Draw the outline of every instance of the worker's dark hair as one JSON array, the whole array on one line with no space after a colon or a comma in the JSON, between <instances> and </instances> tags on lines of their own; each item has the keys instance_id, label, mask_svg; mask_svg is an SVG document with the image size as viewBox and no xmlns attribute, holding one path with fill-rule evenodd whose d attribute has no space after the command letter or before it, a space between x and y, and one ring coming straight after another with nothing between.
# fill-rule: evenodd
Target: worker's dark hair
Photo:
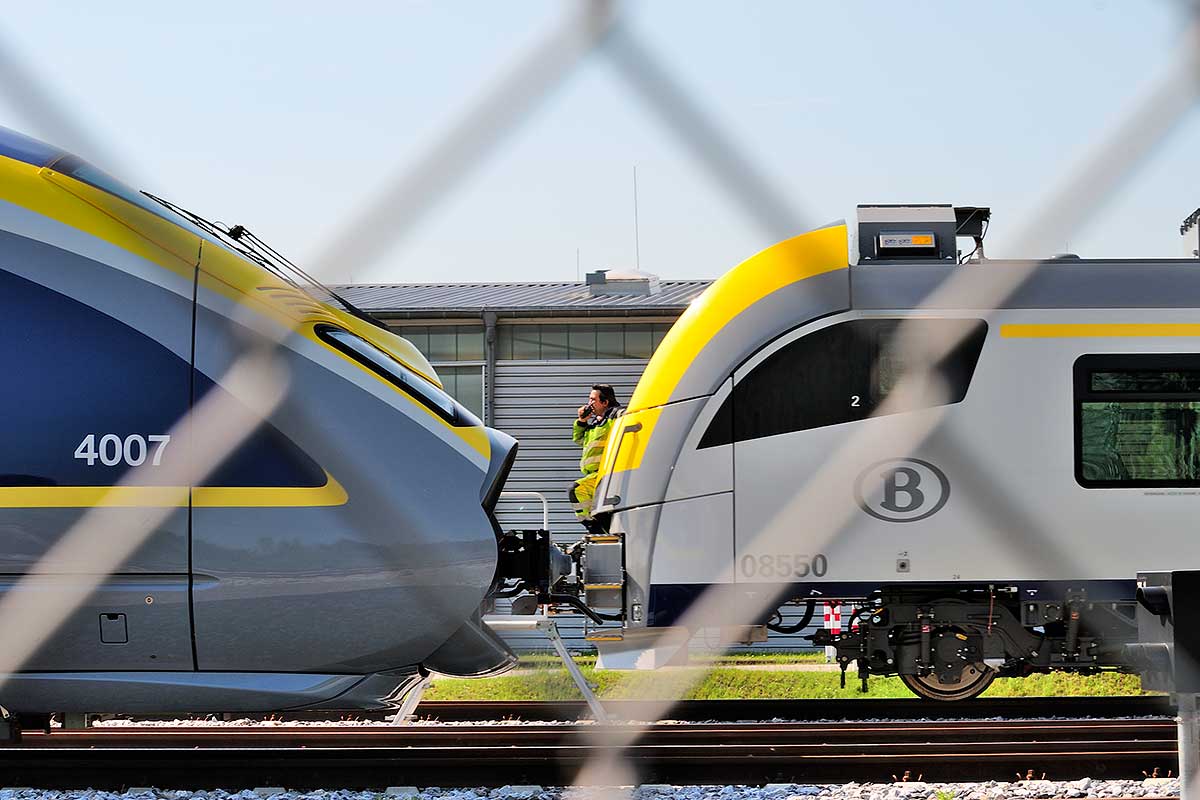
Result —
<instances>
[{"instance_id":1,"label":"worker's dark hair","mask_svg":"<svg viewBox=\"0 0 1200 800\"><path fill-rule=\"evenodd\" d=\"M592 389L600 393L601 398L607 402L611 408L619 408L621 404L618 401L612 386L608 384L593 384Z\"/></svg>"}]
</instances>

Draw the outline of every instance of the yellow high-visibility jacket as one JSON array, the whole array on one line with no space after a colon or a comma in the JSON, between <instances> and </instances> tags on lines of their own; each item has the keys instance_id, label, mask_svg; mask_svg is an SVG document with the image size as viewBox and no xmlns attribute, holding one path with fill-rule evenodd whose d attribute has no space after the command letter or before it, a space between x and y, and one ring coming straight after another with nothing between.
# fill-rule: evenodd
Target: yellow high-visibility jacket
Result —
<instances>
[{"instance_id":1,"label":"yellow high-visibility jacket","mask_svg":"<svg viewBox=\"0 0 1200 800\"><path fill-rule=\"evenodd\" d=\"M593 424L583 420L575 420L573 428L573 441L583 447L580 463L580 471L586 475L597 473L603 458L604 448L616 417L616 408L610 410L603 420Z\"/></svg>"}]
</instances>

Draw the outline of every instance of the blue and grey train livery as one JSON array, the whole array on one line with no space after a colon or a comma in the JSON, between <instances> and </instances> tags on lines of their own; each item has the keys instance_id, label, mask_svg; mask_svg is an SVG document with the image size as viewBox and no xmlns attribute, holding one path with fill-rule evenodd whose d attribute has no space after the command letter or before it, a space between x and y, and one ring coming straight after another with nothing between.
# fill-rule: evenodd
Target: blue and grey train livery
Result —
<instances>
[{"instance_id":1,"label":"blue and grey train livery","mask_svg":"<svg viewBox=\"0 0 1200 800\"><path fill-rule=\"evenodd\" d=\"M47 630L36 653L0 684L0 705L11 711L260 711L293 708L378 706L395 701L426 669L463 676L495 673L514 663L512 652L480 623L480 609L496 579L499 530L492 511L515 453L515 440L487 427L441 390L436 373L411 344L240 253L230 242L68 153L0 128L0 299L8 326L0 367L6 378L0 397L0 601L15 592L65 591L90 564L63 561L57 544L87 511L97 509L135 526L146 507L170 510L139 548L54 630ZM227 391L220 379L242 352L276 340L287 378L285 399L210 475L190 486L168 486L155 476L188 459L196 431L176 427L203 398Z\"/></svg>"}]
</instances>

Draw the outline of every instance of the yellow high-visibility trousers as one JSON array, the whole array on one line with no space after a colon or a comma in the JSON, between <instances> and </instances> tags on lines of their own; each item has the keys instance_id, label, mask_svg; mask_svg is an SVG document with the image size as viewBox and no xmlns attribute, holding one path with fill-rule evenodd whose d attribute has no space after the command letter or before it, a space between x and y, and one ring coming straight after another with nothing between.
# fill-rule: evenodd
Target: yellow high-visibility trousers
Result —
<instances>
[{"instance_id":1,"label":"yellow high-visibility trousers","mask_svg":"<svg viewBox=\"0 0 1200 800\"><path fill-rule=\"evenodd\" d=\"M590 473L573 482L568 491L568 495L577 518L581 520L588 520L592 519L591 509L598 480L598 473Z\"/></svg>"}]
</instances>

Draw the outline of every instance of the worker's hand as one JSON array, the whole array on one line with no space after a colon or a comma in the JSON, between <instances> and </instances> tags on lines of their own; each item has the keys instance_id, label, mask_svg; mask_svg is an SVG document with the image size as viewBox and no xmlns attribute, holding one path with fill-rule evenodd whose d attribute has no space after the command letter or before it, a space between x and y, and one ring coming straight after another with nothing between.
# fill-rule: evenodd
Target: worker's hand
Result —
<instances>
[{"instance_id":1,"label":"worker's hand","mask_svg":"<svg viewBox=\"0 0 1200 800\"><path fill-rule=\"evenodd\" d=\"M582 406L578 409L578 416L581 420L585 418L591 410L590 404Z\"/></svg>"}]
</instances>

